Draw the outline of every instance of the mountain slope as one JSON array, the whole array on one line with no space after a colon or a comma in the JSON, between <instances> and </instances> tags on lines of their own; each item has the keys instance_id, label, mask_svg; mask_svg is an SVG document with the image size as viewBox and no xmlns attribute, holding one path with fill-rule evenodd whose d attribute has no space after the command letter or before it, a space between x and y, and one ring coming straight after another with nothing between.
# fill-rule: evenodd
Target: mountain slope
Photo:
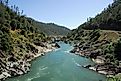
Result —
<instances>
[{"instance_id":1,"label":"mountain slope","mask_svg":"<svg viewBox=\"0 0 121 81\"><path fill-rule=\"evenodd\" d=\"M115 1L106 8L99 14L95 17L93 18L89 18L88 21L83 24L79 26L79 28L90 29L96 29L100 28L98 29L109 30L117 30L117 31L121 30L121 0L113 0Z\"/></svg>"},{"instance_id":2,"label":"mountain slope","mask_svg":"<svg viewBox=\"0 0 121 81\"><path fill-rule=\"evenodd\" d=\"M30 20L25 16L21 14L23 13L19 11L18 7L14 5L14 8L12 5L11 9L8 5L8 1L10 0L0 0L0 81L2 81L9 77L17 76L28 72L30 69L30 65L31 67L30 61L41 55L42 55L46 52L48 52L48 50L52 50L56 48L57 47L59 47L56 43L52 43L50 38L46 36L46 32L44 35L43 30L39 31L37 30L41 30L36 26L35 26L34 22L37 22L35 21ZM56 35L55 33L54 35Z\"/></svg>"},{"instance_id":3,"label":"mountain slope","mask_svg":"<svg viewBox=\"0 0 121 81\"><path fill-rule=\"evenodd\" d=\"M48 35L62 35L63 36L68 34L71 30L63 26L60 26L53 23L44 23L36 21L30 18L27 19L33 21L34 28L35 26L38 30L39 31L43 32Z\"/></svg>"},{"instance_id":4,"label":"mountain slope","mask_svg":"<svg viewBox=\"0 0 121 81\"><path fill-rule=\"evenodd\" d=\"M121 59L121 0L114 0L114 3L107 8L100 14L98 14L95 18L91 18L86 22L78 27L77 29L72 30L72 31L67 37L69 41L74 41L75 46L73 50L70 52L77 53L79 55L89 57L94 60L93 61L97 64L96 65L91 67L96 68L97 73L98 72L103 71L105 74L110 75L114 75L120 73L121 73L121 63L120 65ZM111 69L108 69L109 68Z\"/></svg>"}]
</instances>

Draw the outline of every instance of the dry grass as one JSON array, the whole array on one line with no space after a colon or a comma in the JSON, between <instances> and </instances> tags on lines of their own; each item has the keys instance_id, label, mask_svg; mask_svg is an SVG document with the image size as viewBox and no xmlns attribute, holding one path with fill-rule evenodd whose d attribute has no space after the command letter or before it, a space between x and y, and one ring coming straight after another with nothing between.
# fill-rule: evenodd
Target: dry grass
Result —
<instances>
[{"instance_id":1,"label":"dry grass","mask_svg":"<svg viewBox=\"0 0 121 81\"><path fill-rule=\"evenodd\" d=\"M117 41L118 38L121 37L121 32L119 31L107 30L101 30L101 35L98 40L98 41L105 40L114 42ZM94 31L92 30L83 30L88 33Z\"/></svg>"},{"instance_id":2,"label":"dry grass","mask_svg":"<svg viewBox=\"0 0 121 81\"><path fill-rule=\"evenodd\" d=\"M114 42L117 41L118 37L119 39L119 34L117 32L113 31L103 31L102 30L101 35L98 40L101 41L101 40L105 40Z\"/></svg>"}]
</instances>

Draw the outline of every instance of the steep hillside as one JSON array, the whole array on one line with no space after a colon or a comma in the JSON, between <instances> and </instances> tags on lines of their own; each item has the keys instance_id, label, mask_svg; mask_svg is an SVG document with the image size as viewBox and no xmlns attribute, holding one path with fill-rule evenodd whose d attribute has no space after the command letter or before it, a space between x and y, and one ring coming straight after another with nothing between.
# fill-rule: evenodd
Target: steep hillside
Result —
<instances>
[{"instance_id":1,"label":"steep hillside","mask_svg":"<svg viewBox=\"0 0 121 81\"><path fill-rule=\"evenodd\" d=\"M121 30L121 0L113 0L115 1L106 8L99 14L95 17L93 18L88 18L87 22L86 22L83 24L79 26L79 28L90 29L96 29L100 28L98 29L109 30L117 30L117 31Z\"/></svg>"},{"instance_id":2,"label":"steep hillside","mask_svg":"<svg viewBox=\"0 0 121 81\"><path fill-rule=\"evenodd\" d=\"M114 3L108 6L108 8L104 8L106 9L100 14L99 14L94 18L90 18L88 21L81 25L76 29L72 30L72 32L67 36L68 40L66 41L74 41L74 49L70 52L77 53L79 55L89 57L96 63L96 65L91 67L87 67L96 71L100 73L102 73L108 75L114 75L120 73L121 73L121 38L121 0L114 0Z\"/></svg>"},{"instance_id":3,"label":"steep hillside","mask_svg":"<svg viewBox=\"0 0 121 81\"><path fill-rule=\"evenodd\" d=\"M120 36L121 34L119 32L113 31L107 30L109 31L101 30L97 29L99 30L84 30L76 31L76 34L75 32L69 36L68 35L69 41L74 41L74 49L70 52L75 53L79 54L77 55L88 57L92 59L96 64L95 66L92 66L92 68L95 68L98 73L103 72L103 74L110 75L114 75L121 72L121 63L120 65L121 57L121 41ZM109 68L111 69L108 69Z\"/></svg>"},{"instance_id":4,"label":"steep hillside","mask_svg":"<svg viewBox=\"0 0 121 81\"><path fill-rule=\"evenodd\" d=\"M17 7L13 8L15 9L11 9L6 5L4 4L6 3L1 2L0 5L0 51L1 49L3 53L4 52L7 55L13 53L19 53L15 51L21 51L19 50L27 48L20 45L25 44L29 45L33 42L37 42L43 40L45 38L45 34L41 33L43 32L38 32L36 28L33 26L32 22L28 21L26 17L24 16L22 16L18 13L20 13L17 9ZM22 49L19 49L20 48Z\"/></svg>"},{"instance_id":5,"label":"steep hillside","mask_svg":"<svg viewBox=\"0 0 121 81\"><path fill-rule=\"evenodd\" d=\"M39 31L37 30L41 30L33 23L37 22L35 21L30 20L22 14L23 12L24 11L20 12L18 7L14 5L13 7L12 5L10 9L8 6L8 1L10 0L0 0L0 81L5 79L9 77L20 75L28 72L30 68L30 61L39 56L44 55L44 53L54 49L57 47L60 47L55 43L51 43L51 39L46 36L46 32L44 35L43 31L44 32L43 30ZM56 35L55 33L54 35Z\"/></svg>"}]
</instances>

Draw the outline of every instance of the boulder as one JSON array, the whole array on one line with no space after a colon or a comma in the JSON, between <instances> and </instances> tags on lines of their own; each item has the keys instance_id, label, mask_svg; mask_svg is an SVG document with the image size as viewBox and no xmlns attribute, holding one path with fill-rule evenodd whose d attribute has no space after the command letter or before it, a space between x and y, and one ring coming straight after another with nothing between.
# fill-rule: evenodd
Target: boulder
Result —
<instances>
[{"instance_id":1,"label":"boulder","mask_svg":"<svg viewBox=\"0 0 121 81\"><path fill-rule=\"evenodd\" d=\"M88 68L92 66L93 65L86 65L82 67L87 68Z\"/></svg>"},{"instance_id":2,"label":"boulder","mask_svg":"<svg viewBox=\"0 0 121 81\"><path fill-rule=\"evenodd\" d=\"M76 51L75 47L74 49L69 52L71 53L75 53Z\"/></svg>"},{"instance_id":3,"label":"boulder","mask_svg":"<svg viewBox=\"0 0 121 81\"><path fill-rule=\"evenodd\" d=\"M55 43L55 47L59 48L61 47L57 44L59 43Z\"/></svg>"}]
</instances>

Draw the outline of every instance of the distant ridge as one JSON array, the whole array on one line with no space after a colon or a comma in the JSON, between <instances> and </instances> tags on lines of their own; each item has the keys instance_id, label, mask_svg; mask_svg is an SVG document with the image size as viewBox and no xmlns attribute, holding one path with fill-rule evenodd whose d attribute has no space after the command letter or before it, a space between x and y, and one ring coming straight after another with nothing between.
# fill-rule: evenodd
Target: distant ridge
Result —
<instances>
[{"instance_id":1,"label":"distant ridge","mask_svg":"<svg viewBox=\"0 0 121 81\"><path fill-rule=\"evenodd\" d=\"M45 23L36 21L30 18L28 18L28 20L32 20L33 22L34 28L35 26L38 30L39 31L40 31L48 35L62 35L63 36L68 34L71 30L66 27L57 25L58 24L50 23Z\"/></svg>"}]
</instances>

